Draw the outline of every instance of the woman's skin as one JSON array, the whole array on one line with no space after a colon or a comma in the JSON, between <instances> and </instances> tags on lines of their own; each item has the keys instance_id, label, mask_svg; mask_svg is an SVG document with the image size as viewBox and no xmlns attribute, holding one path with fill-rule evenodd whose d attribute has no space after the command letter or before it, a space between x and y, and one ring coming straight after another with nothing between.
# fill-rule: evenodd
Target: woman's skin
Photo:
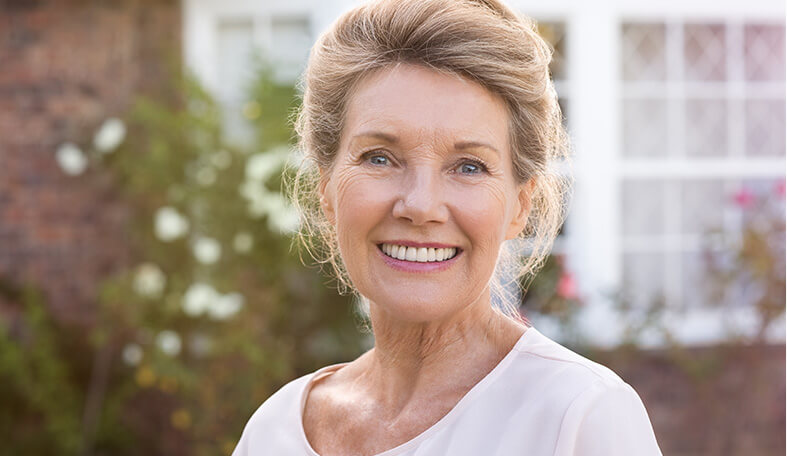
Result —
<instances>
[{"instance_id":1,"label":"woman's skin","mask_svg":"<svg viewBox=\"0 0 787 456\"><path fill-rule=\"evenodd\" d=\"M364 79L351 97L338 154L331 170L324 170L320 187L322 208L337 230L339 249L352 282L369 301L375 347L348 365L314 383L307 400L303 422L309 443L321 455L373 455L406 442L437 422L508 353L526 329L491 308L489 283L502 243L521 232L527 220L533 181L518 184L514 176L509 145L508 114L503 102L481 86L464 78L409 64L402 64L375 72ZM448 261L427 263L393 259L382 251L383 244L456 248L458 254Z\"/></svg>"}]
</instances>

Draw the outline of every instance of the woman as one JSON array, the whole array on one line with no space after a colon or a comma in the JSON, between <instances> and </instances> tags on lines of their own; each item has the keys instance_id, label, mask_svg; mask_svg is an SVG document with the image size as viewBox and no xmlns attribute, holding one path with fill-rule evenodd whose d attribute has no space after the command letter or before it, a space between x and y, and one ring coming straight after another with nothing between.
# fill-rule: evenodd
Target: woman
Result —
<instances>
[{"instance_id":1,"label":"woman","mask_svg":"<svg viewBox=\"0 0 787 456\"><path fill-rule=\"evenodd\" d=\"M492 282L503 242L522 236L532 241L533 251L518 273L533 275L548 252L563 217L561 181L549 165L567 150L554 89L548 77L549 49L529 23L495 0L383 0L356 8L340 18L314 45L305 77L305 95L297 127L304 152L317 165L311 187L307 171L298 179L301 197L314 196L301 205L306 232L322 239L316 258L333 266L339 279L366 299L376 346L352 362L324 368L289 383L267 400L249 420L234 455L660 455L647 414L636 392L611 371L560 346L520 320L515 310L501 311L492 305ZM494 293L505 304L504 294Z\"/></svg>"}]
</instances>

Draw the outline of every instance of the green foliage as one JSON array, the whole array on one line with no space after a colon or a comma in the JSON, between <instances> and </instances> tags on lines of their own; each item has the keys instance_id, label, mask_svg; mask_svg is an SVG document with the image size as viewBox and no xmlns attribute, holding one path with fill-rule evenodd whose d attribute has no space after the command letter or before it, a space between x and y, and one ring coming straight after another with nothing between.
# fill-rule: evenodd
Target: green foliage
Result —
<instances>
[{"instance_id":1,"label":"green foliage","mask_svg":"<svg viewBox=\"0 0 787 456\"><path fill-rule=\"evenodd\" d=\"M292 160L290 116L298 100L295 89L273 82L267 69L261 68L241 109L254 134L251 143L227 138L222 109L194 79L186 77L174 79L172 100L139 99L124 118L127 134L117 149L91 152L92 168L112 177L113 187L131 213L127 235L134 256L128 269L111 277L101 286L96 325L89 332L61 331L47 317L39 297L25 295L24 336L21 340L5 327L0 335L0 425L15 432L4 439L4 449L14 454L163 454L206 455L229 454L253 410L286 382L325 365L355 358L364 350L364 334L357 330L353 304L326 285L318 270L304 266L291 250L293 210L281 192L281 175Z\"/></svg>"},{"instance_id":2,"label":"green foliage","mask_svg":"<svg viewBox=\"0 0 787 456\"><path fill-rule=\"evenodd\" d=\"M0 427L5 449L11 444L12 454L75 454L80 447L80 414L83 395L72 375L73 371L67 360L68 351L80 339L72 332L50 320L42 303L42 297L32 287L18 288L6 283L0 283L0 300L21 303L22 323L16 327L0 326L0 401L3 405L0 414ZM68 342L71 347L64 346L61 342Z\"/></svg>"}]
</instances>

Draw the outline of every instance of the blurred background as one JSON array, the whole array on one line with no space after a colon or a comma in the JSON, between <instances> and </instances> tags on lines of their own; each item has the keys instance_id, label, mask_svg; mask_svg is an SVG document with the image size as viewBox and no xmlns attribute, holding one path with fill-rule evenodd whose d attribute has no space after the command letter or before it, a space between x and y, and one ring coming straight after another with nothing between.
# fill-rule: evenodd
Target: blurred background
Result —
<instances>
[{"instance_id":1,"label":"blurred background","mask_svg":"<svg viewBox=\"0 0 787 456\"><path fill-rule=\"evenodd\" d=\"M351 0L0 0L0 436L4 454L229 455L247 419L260 403L287 381L326 365L352 359L374 344L350 296L340 296L316 267L304 266L291 242L298 218L282 191L282 178L300 166L289 119L298 102L297 81L315 38L342 13L357 3ZM664 455L784 455L785 444L785 5L775 0L667 0L660 2L509 1L509 5L539 20L539 31L555 50L552 72L575 148L574 165L561 167L576 178L570 213L546 266L521 298L521 311L543 333L619 373L643 397Z\"/></svg>"}]
</instances>

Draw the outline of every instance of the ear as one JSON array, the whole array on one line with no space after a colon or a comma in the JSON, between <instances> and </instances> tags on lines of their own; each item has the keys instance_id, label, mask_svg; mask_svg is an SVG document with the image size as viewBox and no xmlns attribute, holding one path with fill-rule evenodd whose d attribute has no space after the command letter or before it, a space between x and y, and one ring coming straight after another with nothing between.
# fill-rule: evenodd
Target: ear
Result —
<instances>
[{"instance_id":1,"label":"ear","mask_svg":"<svg viewBox=\"0 0 787 456\"><path fill-rule=\"evenodd\" d=\"M335 222L335 213L333 205L333 187L330 183L330 173L322 169L319 170L320 175L320 179L318 187L320 205L325 216L329 223L334 224Z\"/></svg>"},{"instance_id":2,"label":"ear","mask_svg":"<svg viewBox=\"0 0 787 456\"><path fill-rule=\"evenodd\" d=\"M506 234L506 240L512 239L516 237L523 231L526 226L528 218L532 205L532 195L537 181L537 177L532 177L527 181L517 185L517 197L514 209L514 215L508 227Z\"/></svg>"}]
</instances>

